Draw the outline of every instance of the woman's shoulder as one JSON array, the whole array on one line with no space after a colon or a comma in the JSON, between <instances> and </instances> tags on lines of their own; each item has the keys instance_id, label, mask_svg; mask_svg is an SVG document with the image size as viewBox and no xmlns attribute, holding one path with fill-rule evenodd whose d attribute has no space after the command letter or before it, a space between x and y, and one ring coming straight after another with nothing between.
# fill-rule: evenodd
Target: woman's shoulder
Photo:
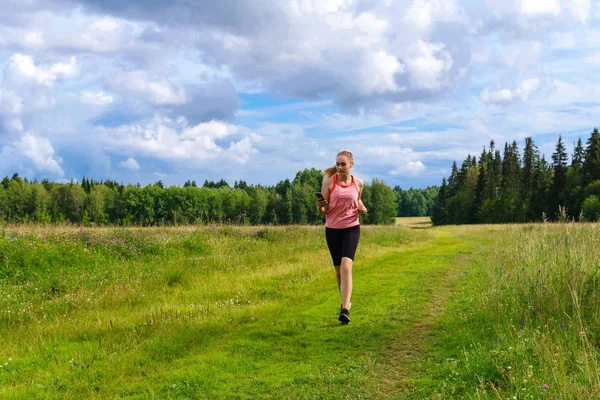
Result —
<instances>
[{"instance_id":1,"label":"woman's shoulder","mask_svg":"<svg viewBox=\"0 0 600 400\"><path fill-rule=\"evenodd\" d=\"M335 175L331 175L331 176L323 178L323 184L331 184L335 181L334 180Z\"/></svg>"},{"instance_id":2,"label":"woman's shoulder","mask_svg":"<svg viewBox=\"0 0 600 400\"><path fill-rule=\"evenodd\" d=\"M364 186L364 182L360 178L354 177L355 181L359 188L365 187Z\"/></svg>"}]
</instances>

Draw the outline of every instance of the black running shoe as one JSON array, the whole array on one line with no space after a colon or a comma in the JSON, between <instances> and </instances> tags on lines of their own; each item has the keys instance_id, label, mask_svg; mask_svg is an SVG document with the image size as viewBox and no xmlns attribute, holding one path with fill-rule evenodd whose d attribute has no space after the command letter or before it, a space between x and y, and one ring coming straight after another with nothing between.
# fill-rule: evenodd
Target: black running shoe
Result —
<instances>
[{"instance_id":1,"label":"black running shoe","mask_svg":"<svg viewBox=\"0 0 600 400\"><path fill-rule=\"evenodd\" d=\"M343 324L348 324L350 321L350 314L348 309L342 309L339 315L338 320Z\"/></svg>"}]
</instances>

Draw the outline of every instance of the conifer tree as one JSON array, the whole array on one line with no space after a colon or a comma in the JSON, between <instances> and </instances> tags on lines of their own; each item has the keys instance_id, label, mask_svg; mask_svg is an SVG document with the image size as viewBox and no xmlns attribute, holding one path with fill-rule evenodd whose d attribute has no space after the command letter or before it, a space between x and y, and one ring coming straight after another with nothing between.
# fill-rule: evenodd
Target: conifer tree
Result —
<instances>
[{"instance_id":1,"label":"conifer tree","mask_svg":"<svg viewBox=\"0 0 600 400\"><path fill-rule=\"evenodd\" d=\"M445 209L447 189L446 179L444 177L438 195L433 211L431 218L433 225L442 225L446 223L446 209Z\"/></svg>"},{"instance_id":2,"label":"conifer tree","mask_svg":"<svg viewBox=\"0 0 600 400\"><path fill-rule=\"evenodd\" d=\"M453 161L451 172L451 173L448 180L447 187L447 198L453 197L458 191L458 175L459 171L458 170L456 161Z\"/></svg>"},{"instance_id":3,"label":"conifer tree","mask_svg":"<svg viewBox=\"0 0 600 400\"><path fill-rule=\"evenodd\" d=\"M585 185L589 184L594 181L600 179L600 134L597 127L593 131L587 142L587 145L585 151L585 158L582 164Z\"/></svg>"},{"instance_id":4,"label":"conifer tree","mask_svg":"<svg viewBox=\"0 0 600 400\"><path fill-rule=\"evenodd\" d=\"M552 170L545 159L544 155L538 162L533 175L534 186L533 190L531 206L531 215L533 215L533 220L537 221L541 220L543 214L548 215L548 203L547 205L552 184Z\"/></svg>"},{"instance_id":5,"label":"conifer tree","mask_svg":"<svg viewBox=\"0 0 600 400\"><path fill-rule=\"evenodd\" d=\"M475 192L475 198L470 214L470 218L471 222L476 223L482 222L479 217L478 213L485 199L486 172L488 164L480 161L478 171L478 175L476 187ZM484 158L485 154L481 156Z\"/></svg>"},{"instance_id":6,"label":"conifer tree","mask_svg":"<svg viewBox=\"0 0 600 400\"><path fill-rule=\"evenodd\" d=\"M534 216L531 212L531 205L534 189L534 180L535 168L537 165L539 157L539 152L531 137L527 137L525 140L525 146L523 156L522 181L522 189L523 215L524 221L529 221L534 219Z\"/></svg>"},{"instance_id":7,"label":"conifer tree","mask_svg":"<svg viewBox=\"0 0 600 400\"><path fill-rule=\"evenodd\" d=\"M573 153L571 166L578 169L582 168L585 155L585 152L581 138L580 137L574 147L574 151Z\"/></svg>"},{"instance_id":8,"label":"conifer tree","mask_svg":"<svg viewBox=\"0 0 600 400\"><path fill-rule=\"evenodd\" d=\"M533 187L533 177L534 169L536 165L539 154L537 147L530 136L525 139L525 146L523 156L522 183L523 190L526 197L529 197L532 191Z\"/></svg>"},{"instance_id":9,"label":"conifer tree","mask_svg":"<svg viewBox=\"0 0 600 400\"><path fill-rule=\"evenodd\" d=\"M506 144L502 164L502 181L501 188L502 210L503 213L502 222L514 222L521 219L521 183L520 179L521 171L517 145L514 140L511 145Z\"/></svg>"},{"instance_id":10,"label":"conifer tree","mask_svg":"<svg viewBox=\"0 0 600 400\"><path fill-rule=\"evenodd\" d=\"M503 159L499 150L495 150L494 157L492 163L493 167L492 188L493 189L492 198L499 197L502 184L503 175L502 170Z\"/></svg>"},{"instance_id":11,"label":"conifer tree","mask_svg":"<svg viewBox=\"0 0 600 400\"><path fill-rule=\"evenodd\" d=\"M559 136L555 150L555 151L552 155L552 161L553 177L551 193L551 197L549 200L550 210L550 217L553 217L558 211L558 206L565 206L565 190L566 182L567 164L568 158L564 144L560 135Z\"/></svg>"},{"instance_id":12,"label":"conifer tree","mask_svg":"<svg viewBox=\"0 0 600 400\"><path fill-rule=\"evenodd\" d=\"M580 215L584 192L583 181L583 171L582 169L585 152L581 138L580 137L576 143L575 142L572 158L571 166L567 168L565 191L566 197L565 201L570 215L578 219Z\"/></svg>"},{"instance_id":13,"label":"conifer tree","mask_svg":"<svg viewBox=\"0 0 600 400\"><path fill-rule=\"evenodd\" d=\"M464 186L466 182L469 169L471 166L471 157L472 156L468 155L467 159L464 160L456 176L456 189L455 187L456 192L460 191Z\"/></svg>"}]
</instances>

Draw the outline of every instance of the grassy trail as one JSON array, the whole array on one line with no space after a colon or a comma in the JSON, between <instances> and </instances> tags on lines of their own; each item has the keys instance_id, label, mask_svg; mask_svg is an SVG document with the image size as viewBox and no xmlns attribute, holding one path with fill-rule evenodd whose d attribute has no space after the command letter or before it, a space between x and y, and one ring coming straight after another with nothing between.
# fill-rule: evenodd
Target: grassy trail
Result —
<instances>
[{"instance_id":1,"label":"grassy trail","mask_svg":"<svg viewBox=\"0 0 600 400\"><path fill-rule=\"evenodd\" d=\"M175 384L181 396L215 398L349 398L397 398L410 387L410 361L417 361L437 316L442 310L456 283L468 267L467 261L480 241L472 235L460 235L456 230L430 229L420 231L420 240L403 245L389 243L388 247L367 243L363 245L354 272L352 323L343 327L337 322L338 301L333 270L305 273L305 290L290 290L278 304L269 303L257 307L248 315L248 310L232 314L229 326L214 330L219 334L206 344L191 351L196 364L186 356L172 363L169 374L179 378ZM254 287L268 287L261 277ZM198 337L207 337L205 329L198 329ZM161 370L154 378L164 379L165 370ZM281 276L273 273L274 279L281 280ZM190 351L190 343L186 343L186 352Z\"/></svg>"},{"instance_id":2,"label":"grassy trail","mask_svg":"<svg viewBox=\"0 0 600 400\"><path fill-rule=\"evenodd\" d=\"M430 242L418 242L411 248L401 254L391 254L378 261L383 265L395 266L396 272L388 270L388 274L398 276L398 281L406 281L401 276L414 275L416 280L400 288L399 299L404 316L393 339L382 349L376 368L372 371L370 381L374 384L371 393L373 398L397 398L410 392L416 383L415 375L421 372L422 357L430 344L431 337L435 335L439 317L446 309L448 302L455 292L457 283L468 274L473 264L472 259L476 251L481 251L487 240L485 236L476 236L457 227L428 229L432 238Z\"/></svg>"},{"instance_id":3,"label":"grassy trail","mask_svg":"<svg viewBox=\"0 0 600 400\"><path fill-rule=\"evenodd\" d=\"M2 398L136 398L140 399L233 398L296 398L347 399L396 398L410 391L422 352L436 333L434 326L458 280L469 270L474 252L485 246L487 235L458 227L427 229L418 224L408 228L364 227L355 265L352 322L342 327L337 320L339 297L321 228L284 228L280 230L208 230L184 240L185 245L166 257L151 261L108 264L102 272L97 266L79 267L60 273L60 292L55 291L56 282L49 280L47 292L41 297L30 287L4 285L4 291L32 306L23 322L11 322L0 338L0 360L12 360L0 374L0 393ZM197 258L194 239L213 251ZM107 281L102 287L95 284L101 271ZM68 244L68 255L80 250ZM65 280L66 274L75 277L73 281Z\"/></svg>"}]
</instances>

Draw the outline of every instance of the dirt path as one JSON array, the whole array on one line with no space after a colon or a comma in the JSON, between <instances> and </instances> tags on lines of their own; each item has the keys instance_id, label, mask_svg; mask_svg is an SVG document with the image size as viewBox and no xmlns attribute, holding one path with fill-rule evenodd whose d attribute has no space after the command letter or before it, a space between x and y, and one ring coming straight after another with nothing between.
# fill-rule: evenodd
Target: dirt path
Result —
<instances>
[{"instance_id":1,"label":"dirt path","mask_svg":"<svg viewBox=\"0 0 600 400\"><path fill-rule=\"evenodd\" d=\"M418 367L424 356L427 343L436 328L439 318L446 309L449 301L457 289L457 284L469 272L473 255L475 248L470 240L454 236L454 232L447 229L441 230L436 229L432 231L435 236L434 245L439 252L432 252L431 257L435 257L446 247L457 254L441 267L436 269L435 279L429 288L423 288L428 297L424 307L419 310L418 317L400 327L393 341L381 352L376 366L373 371L372 377L376 387L373 398L401 398L414 387L414 383L411 379L414 370ZM428 249L416 249L415 252L424 251Z\"/></svg>"}]
</instances>

